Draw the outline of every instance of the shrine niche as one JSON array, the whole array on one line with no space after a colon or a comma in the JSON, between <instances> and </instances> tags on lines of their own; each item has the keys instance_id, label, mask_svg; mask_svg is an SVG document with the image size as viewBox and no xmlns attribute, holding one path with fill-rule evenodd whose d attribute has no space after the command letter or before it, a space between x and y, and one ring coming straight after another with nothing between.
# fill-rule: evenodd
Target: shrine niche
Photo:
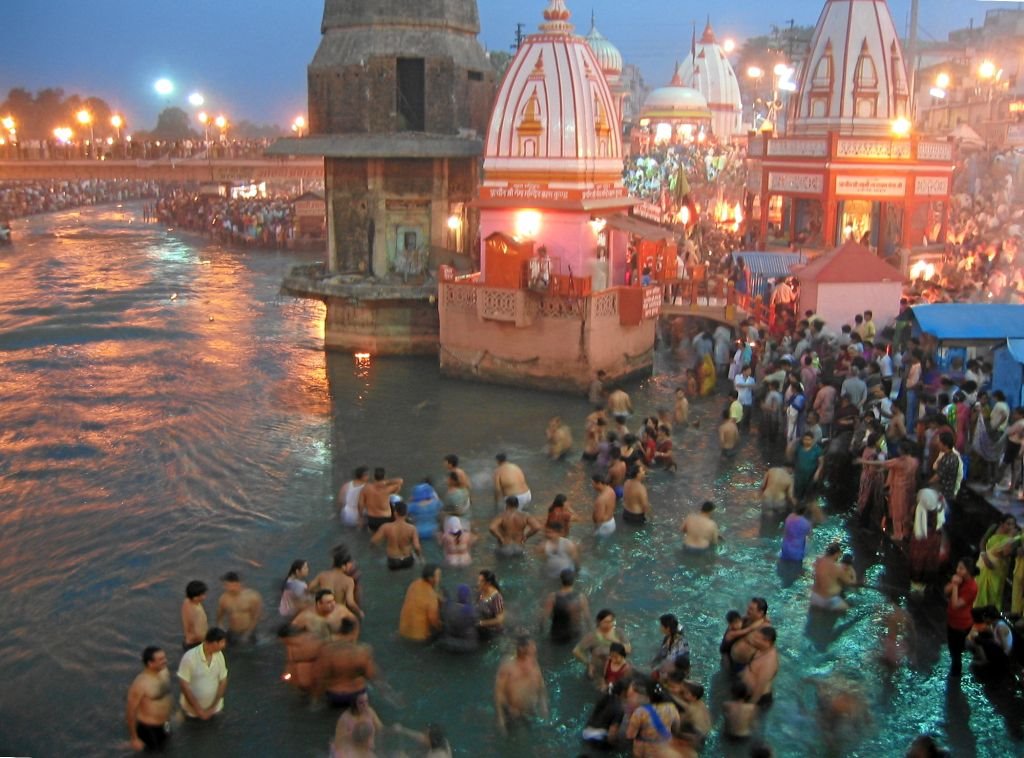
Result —
<instances>
[{"instance_id":1,"label":"shrine niche","mask_svg":"<svg viewBox=\"0 0 1024 758\"><path fill-rule=\"evenodd\" d=\"M812 81L807 115L812 118L820 118L829 116L831 110L830 106L834 84L834 70L833 49L831 40L828 40L823 53L817 60Z\"/></svg>"}]
</instances>

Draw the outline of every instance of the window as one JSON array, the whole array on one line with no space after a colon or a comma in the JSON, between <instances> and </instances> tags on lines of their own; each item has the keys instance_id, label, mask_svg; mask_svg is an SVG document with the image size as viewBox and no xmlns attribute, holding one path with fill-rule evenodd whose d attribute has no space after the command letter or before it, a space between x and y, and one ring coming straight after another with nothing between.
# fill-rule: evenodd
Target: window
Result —
<instances>
[{"instance_id":1,"label":"window","mask_svg":"<svg viewBox=\"0 0 1024 758\"><path fill-rule=\"evenodd\" d=\"M397 127L399 131L414 131L421 132L426 131L425 114L425 71L424 58L398 58L397 63L397 103L398 123Z\"/></svg>"}]
</instances>

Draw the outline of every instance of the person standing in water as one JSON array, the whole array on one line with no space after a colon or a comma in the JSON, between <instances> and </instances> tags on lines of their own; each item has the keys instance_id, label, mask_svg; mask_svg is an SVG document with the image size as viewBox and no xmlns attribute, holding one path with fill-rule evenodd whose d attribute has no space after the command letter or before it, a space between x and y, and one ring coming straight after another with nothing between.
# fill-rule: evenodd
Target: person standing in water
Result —
<instances>
[{"instance_id":1,"label":"person standing in water","mask_svg":"<svg viewBox=\"0 0 1024 758\"><path fill-rule=\"evenodd\" d=\"M515 656L501 664L497 673L494 690L495 708L499 733L506 734L508 721L516 721L532 717L548 718L548 699L546 686L536 656L536 645L530 638L523 636L516 640Z\"/></svg>"},{"instance_id":2,"label":"person standing in water","mask_svg":"<svg viewBox=\"0 0 1024 758\"><path fill-rule=\"evenodd\" d=\"M143 670L136 676L128 691L126 707L126 719L132 750L160 750L170 735L169 721L173 705L170 677L166 652L159 647L151 646L144 649L142 653Z\"/></svg>"},{"instance_id":3,"label":"person standing in water","mask_svg":"<svg viewBox=\"0 0 1024 758\"><path fill-rule=\"evenodd\" d=\"M592 486L596 493L593 508L593 520L595 527L595 536L606 537L614 533L616 526L614 515L616 500L615 493L602 475L595 473L592 477Z\"/></svg>"},{"instance_id":4,"label":"person standing in water","mask_svg":"<svg viewBox=\"0 0 1024 758\"><path fill-rule=\"evenodd\" d=\"M516 464L509 462L505 453L500 453L495 456L497 464L493 475L495 507L509 497L516 497L519 509L525 509L531 504L532 496L524 474L521 468Z\"/></svg>"}]
</instances>

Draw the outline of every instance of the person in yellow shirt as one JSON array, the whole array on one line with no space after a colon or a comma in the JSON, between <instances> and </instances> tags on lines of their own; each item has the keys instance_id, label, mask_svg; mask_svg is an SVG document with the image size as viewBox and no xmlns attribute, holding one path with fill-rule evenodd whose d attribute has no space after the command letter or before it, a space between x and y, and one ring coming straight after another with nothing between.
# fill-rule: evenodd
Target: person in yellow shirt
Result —
<instances>
[{"instance_id":1,"label":"person in yellow shirt","mask_svg":"<svg viewBox=\"0 0 1024 758\"><path fill-rule=\"evenodd\" d=\"M434 564L427 564L423 569L421 578L412 582L407 590L401 610L399 624L399 634L404 638L416 641L427 641L441 628L440 609L440 597L437 590L440 584L441 572L440 568Z\"/></svg>"}]
</instances>

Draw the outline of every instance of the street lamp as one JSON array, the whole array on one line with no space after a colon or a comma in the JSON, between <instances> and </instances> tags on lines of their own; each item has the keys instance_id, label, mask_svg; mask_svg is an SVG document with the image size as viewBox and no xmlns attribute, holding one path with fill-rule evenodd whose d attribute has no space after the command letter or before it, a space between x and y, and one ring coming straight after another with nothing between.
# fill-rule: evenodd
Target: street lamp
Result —
<instances>
[{"instance_id":1,"label":"street lamp","mask_svg":"<svg viewBox=\"0 0 1024 758\"><path fill-rule=\"evenodd\" d=\"M209 123L209 116L205 111L201 111L197 116L198 121L203 125L204 131L204 143L207 149L209 148L209 135L208 131Z\"/></svg>"},{"instance_id":2,"label":"street lamp","mask_svg":"<svg viewBox=\"0 0 1024 758\"><path fill-rule=\"evenodd\" d=\"M218 115L214 120L214 124L220 131L220 139L222 142L226 141L226 137L225 133L228 126L228 122L226 118L222 115Z\"/></svg>"},{"instance_id":3,"label":"street lamp","mask_svg":"<svg viewBox=\"0 0 1024 758\"><path fill-rule=\"evenodd\" d=\"M154 82L154 89L159 96L164 97L169 96L174 90L174 85L172 81L166 78L160 78Z\"/></svg>"},{"instance_id":4,"label":"street lamp","mask_svg":"<svg viewBox=\"0 0 1024 758\"><path fill-rule=\"evenodd\" d=\"M189 103L194 107L200 107L204 104L205 100L203 95L197 92L193 92L188 98Z\"/></svg>"},{"instance_id":5,"label":"street lamp","mask_svg":"<svg viewBox=\"0 0 1024 758\"><path fill-rule=\"evenodd\" d=\"M980 77L986 80L994 78L996 74L997 70L995 63L990 60L985 60L980 65L978 71Z\"/></svg>"},{"instance_id":6,"label":"street lamp","mask_svg":"<svg viewBox=\"0 0 1024 758\"><path fill-rule=\"evenodd\" d=\"M115 128L116 132L116 137L117 141L120 141L120 131L124 123L123 118L119 115L116 114L111 117L110 121L111 125Z\"/></svg>"},{"instance_id":7,"label":"street lamp","mask_svg":"<svg viewBox=\"0 0 1024 758\"><path fill-rule=\"evenodd\" d=\"M951 82L951 79L948 73L941 72L936 76L935 85L938 89L947 90Z\"/></svg>"},{"instance_id":8,"label":"street lamp","mask_svg":"<svg viewBox=\"0 0 1024 758\"><path fill-rule=\"evenodd\" d=\"M91 113L87 109L82 109L76 113L76 120L83 126L88 126L90 130L90 139L89 143L91 152L95 153L95 143L93 123L93 118Z\"/></svg>"},{"instance_id":9,"label":"street lamp","mask_svg":"<svg viewBox=\"0 0 1024 758\"><path fill-rule=\"evenodd\" d=\"M295 118L293 122L291 127L292 131L296 132L298 137L303 137L303 132L306 128L306 121L304 117L300 115Z\"/></svg>"},{"instance_id":10,"label":"street lamp","mask_svg":"<svg viewBox=\"0 0 1024 758\"><path fill-rule=\"evenodd\" d=\"M731 54L736 48L736 44L734 40L730 38L723 41L722 47L724 52L727 54Z\"/></svg>"}]
</instances>

